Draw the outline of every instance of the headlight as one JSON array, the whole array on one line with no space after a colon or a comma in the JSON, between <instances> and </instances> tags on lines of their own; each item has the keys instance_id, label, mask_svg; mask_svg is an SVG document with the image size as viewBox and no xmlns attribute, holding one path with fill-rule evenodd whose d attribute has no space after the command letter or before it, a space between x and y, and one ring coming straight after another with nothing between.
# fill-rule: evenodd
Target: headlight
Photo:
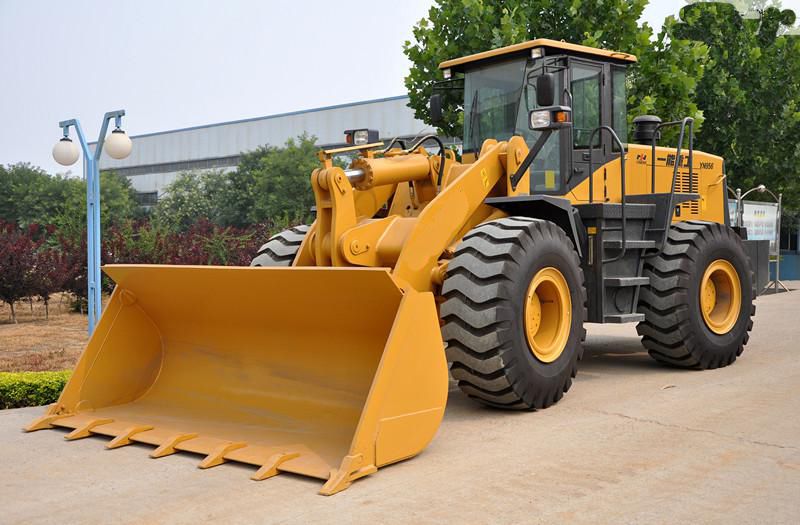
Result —
<instances>
[{"instance_id":1,"label":"headlight","mask_svg":"<svg viewBox=\"0 0 800 525\"><path fill-rule=\"evenodd\" d=\"M361 145L369 143L369 130L358 130L354 132L354 145Z\"/></svg>"},{"instance_id":2,"label":"headlight","mask_svg":"<svg viewBox=\"0 0 800 525\"><path fill-rule=\"evenodd\" d=\"M564 106L553 106L529 112L529 121L530 129L535 130L564 128L570 126L571 114L571 108Z\"/></svg>"},{"instance_id":3,"label":"headlight","mask_svg":"<svg viewBox=\"0 0 800 525\"><path fill-rule=\"evenodd\" d=\"M550 123L551 113L549 110L543 110L539 111L532 111L530 114L530 129L536 129L549 127Z\"/></svg>"},{"instance_id":4,"label":"headlight","mask_svg":"<svg viewBox=\"0 0 800 525\"><path fill-rule=\"evenodd\" d=\"M359 146L376 143L380 141L378 130L368 129L363 128L361 129L353 129L345 130L345 142L348 144Z\"/></svg>"}]
</instances>

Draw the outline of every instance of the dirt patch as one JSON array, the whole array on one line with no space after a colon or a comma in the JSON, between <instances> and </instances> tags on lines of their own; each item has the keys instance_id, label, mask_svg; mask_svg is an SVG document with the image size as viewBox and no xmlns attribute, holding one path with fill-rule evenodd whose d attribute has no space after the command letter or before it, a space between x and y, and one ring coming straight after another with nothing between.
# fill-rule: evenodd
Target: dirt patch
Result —
<instances>
[{"instance_id":1,"label":"dirt patch","mask_svg":"<svg viewBox=\"0 0 800 525\"><path fill-rule=\"evenodd\" d=\"M51 299L49 309L49 319L45 318L44 302L35 299L32 303L25 301L14 304L18 323L11 322L10 307L4 303L0 305L0 371L41 371L70 369L74 367L87 342L87 316L70 311L70 297L66 294L58 294Z\"/></svg>"}]
</instances>

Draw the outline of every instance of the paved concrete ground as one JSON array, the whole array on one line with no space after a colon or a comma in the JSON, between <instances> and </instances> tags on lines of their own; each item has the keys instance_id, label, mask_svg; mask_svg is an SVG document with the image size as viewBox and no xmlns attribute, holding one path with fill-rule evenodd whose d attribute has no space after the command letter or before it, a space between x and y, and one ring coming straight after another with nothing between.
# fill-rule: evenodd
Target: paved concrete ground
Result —
<instances>
[{"instance_id":1,"label":"paved concrete ground","mask_svg":"<svg viewBox=\"0 0 800 525\"><path fill-rule=\"evenodd\" d=\"M643 353L633 326L591 326L589 332L588 355L569 394L553 408L534 413L503 413L478 407L456 391L452 391L444 423L432 445L417 458L383 469L334 497L317 496L319 481L285 474L261 483L248 480L254 469L230 463L205 471L195 468L200 458L185 453L150 461L147 447L135 445L107 452L104 437L65 442L61 431L19 432L41 409L0 411L0 523L195 523L199 522L246 523L534 523L539 522L646 523L799 523L800 505L800 292L760 297L753 336L743 357L728 369L703 372L672 370L658 365Z\"/></svg>"}]
</instances>

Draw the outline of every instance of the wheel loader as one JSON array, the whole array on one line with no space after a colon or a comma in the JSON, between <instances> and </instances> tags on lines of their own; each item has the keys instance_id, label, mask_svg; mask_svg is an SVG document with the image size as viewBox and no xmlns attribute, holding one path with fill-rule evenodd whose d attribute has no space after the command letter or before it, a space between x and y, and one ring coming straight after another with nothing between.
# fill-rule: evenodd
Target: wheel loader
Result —
<instances>
[{"instance_id":1,"label":"wheel loader","mask_svg":"<svg viewBox=\"0 0 800 525\"><path fill-rule=\"evenodd\" d=\"M586 323L636 323L644 347L656 361L672 367L706 369L728 366L743 352L754 315L752 273L741 232L729 226L723 158L693 149L693 119L664 122L652 115L633 118L633 136L628 140L625 70L637 60L629 54L540 39L443 62L440 89L463 92L464 139L461 160L434 135L409 144L372 142L370 130L350 130L351 146L319 152L320 167L311 174L317 220L275 235L261 248L250 267L108 265L103 268L117 286L61 398L26 429L63 428L67 440L96 435L111 437L107 449L137 443L153 445L152 458L181 451L202 455L201 469L232 461L253 465L255 481L290 472L326 480L320 492L329 496L383 466L418 455L434 437L445 410L450 374L464 394L480 403L501 409L534 410L552 406L570 389L582 357ZM431 119L441 118L441 90L431 97ZM333 157L346 153L356 156L346 170L335 165ZM663 130L678 136L675 148L658 145Z\"/></svg>"}]
</instances>

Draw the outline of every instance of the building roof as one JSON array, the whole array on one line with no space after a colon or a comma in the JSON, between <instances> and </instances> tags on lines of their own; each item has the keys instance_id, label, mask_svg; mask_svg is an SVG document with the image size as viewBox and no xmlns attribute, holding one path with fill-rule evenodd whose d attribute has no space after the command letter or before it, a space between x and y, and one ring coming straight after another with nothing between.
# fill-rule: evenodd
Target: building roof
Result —
<instances>
[{"instance_id":1,"label":"building roof","mask_svg":"<svg viewBox=\"0 0 800 525\"><path fill-rule=\"evenodd\" d=\"M408 99L409 95L400 95L362 101L353 102L307 109L275 114L207 124L139 134L130 136L131 139L161 135L182 132L243 123L273 119L291 116L337 109L353 107L369 104L381 103L389 101ZM88 145L95 145L97 141L93 141Z\"/></svg>"},{"instance_id":2,"label":"building roof","mask_svg":"<svg viewBox=\"0 0 800 525\"><path fill-rule=\"evenodd\" d=\"M536 39L483 52L442 62L439 66L440 69L453 68L457 70L462 70L464 65L508 55L520 54L530 49L541 47L547 49L556 50L572 54L593 56L625 62L637 62L636 56L626 53L601 49L559 41L547 39Z\"/></svg>"},{"instance_id":3,"label":"building roof","mask_svg":"<svg viewBox=\"0 0 800 525\"><path fill-rule=\"evenodd\" d=\"M121 169L158 165L183 165L188 162L235 157L264 145L281 146L289 139L305 133L315 136L321 147L344 143L344 129L366 128L379 130L381 137L412 137L435 131L431 127L415 118L414 110L408 106L408 96L404 95L258 117L142 134L132 134L133 150L127 159L114 159L104 154L100 159L100 169Z\"/></svg>"}]
</instances>

